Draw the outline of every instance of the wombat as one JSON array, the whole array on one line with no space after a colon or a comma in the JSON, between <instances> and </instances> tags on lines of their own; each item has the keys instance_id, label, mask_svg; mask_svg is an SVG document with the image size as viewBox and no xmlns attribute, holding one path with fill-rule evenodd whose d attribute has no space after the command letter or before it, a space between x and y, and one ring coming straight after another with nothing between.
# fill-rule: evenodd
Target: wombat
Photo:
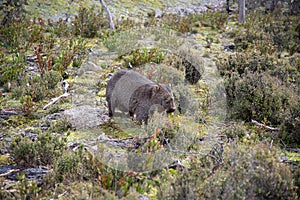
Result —
<instances>
[{"instance_id":1,"label":"wombat","mask_svg":"<svg viewBox=\"0 0 300 200\"><path fill-rule=\"evenodd\" d=\"M152 114L156 109L159 113L165 111L168 113L175 111L175 106L173 94L169 87L163 84L157 84L148 79L140 74L134 71L130 70L120 70L119 72L115 73L112 77L108 82L106 89L106 99L108 103L109 115L111 118L114 114L116 108L123 112L128 112L131 117L135 117L141 125L143 121L147 124L149 114Z\"/></svg>"}]
</instances>

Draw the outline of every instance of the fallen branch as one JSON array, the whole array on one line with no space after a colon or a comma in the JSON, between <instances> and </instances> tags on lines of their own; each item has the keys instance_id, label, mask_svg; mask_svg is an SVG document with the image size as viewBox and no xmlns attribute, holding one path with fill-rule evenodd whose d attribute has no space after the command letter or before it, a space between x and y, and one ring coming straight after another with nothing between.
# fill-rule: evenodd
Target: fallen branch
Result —
<instances>
[{"instance_id":1,"label":"fallen branch","mask_svg":"<svg viewBox=\"0 0 300 200\"><path fill-rule=\"evenodd\" d=\"M251 120L251 121L254 125L262 127L267 130L270 131L278 131L281 129L277 128L271 127L264 124L260 123L259 122L255 120Z\"/></svg>"},{"instance_id":2,"label":"fallen branch","mask_svg":"<svg viewBox=\"0 0 300 200\"><path fill-rule=\"evenodd\" d=\"M110 11L103 0L100 0L100 2L102 6L106 11L108 15L110 24L110 28L111 30L115 30L115 29L111 13Z\"/></svg>"},{"instance_id":3,"label":"fallen branch","mask_svg":"<svg viewBox=\"0 0 300 200\"><path fill-rule=\"evenodd\" d=\"M52 101L45 106L44 105L43 110L45 110L49 107L57 102L61 99L65 97L67 97L71 94L69 93L65 93L61 95L60 96L53 99L52 100Z\"/></svg>"}]
</instances>

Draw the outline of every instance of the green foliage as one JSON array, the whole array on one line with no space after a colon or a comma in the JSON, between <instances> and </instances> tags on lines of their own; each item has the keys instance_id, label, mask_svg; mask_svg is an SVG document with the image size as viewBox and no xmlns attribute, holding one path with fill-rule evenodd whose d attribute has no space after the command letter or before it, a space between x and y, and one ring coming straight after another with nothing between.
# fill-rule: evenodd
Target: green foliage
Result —
<instances>
[{"instance_id":1,"label":"green foliage","mask_svg":"<svg viewBox=\"0 0 300 200\"><path fill-rule=\"evenodd\" d=\"M72 23L72 29L73 34L78 35L89 38L97 37L101 36L102 31L108 27L108 20L103 17L103 9L102 9L98 7L94 6L90 8L80 7L79 10L78 14L75 18Z\"/></svg>"},{"instance_id":2,"label":"green foliage","mask_svg":"<svg viewBox=\"0 0 300 200\"><path fill-rule=\"evenodd\" d=\"M142 48L134 50L127 55L121 56L118 58L125 61L124 66L129 68L132 66L137 67L144 64L154 62L152 63L157 63L157 64L163 61L165 57L166 53L166 52L157 48L153 47L151 48Z\"/></svg>"},{"instance_id":3,"label":"green foliage","mask_svg":"<svg viewBox=\"0 0 300 200\"><path fill-rule=\"evenodd\" d=\"M67 149L67 138L64 136L56 135L56 136L50 133L42 133L38 135L38 136L36 141L32 141L27 137L21 137L19 136L14 138L10 146L10 152L13 159L16 164L26 167L32 167L40 165L52 165L55 160L58 157Z\"/></svg>"},{"instance_id":4,"label":"green foliage","mask_svg":"<svg viewBox=\"0 0 300 200\"><path fill-rule=\"evenodd\" d=\"M230 77L225 80L225 84L227 96L227 100L228 106L230 110L231 116L236 119L240 119L248 121L251 121L251 119L255 119L261 121L266 121L274 125L279 125L285 118L289 111L289 107L293 100L293 94L287 93L286 88L279 83L276 79L269 76L263 73L245 74L240 78L233 72Z\"/></svg>"},{"instance_id":5,"label":"green foliage","mask_svg":"<svg viewBox=\"0 0 300 200\"><path fill-rule=\"evenodd\" d=\"M41 188L37 186L37 184L36 180L30 181L28 181L24 173L21 173L18 178L19 182L18 186L19 194L21 199L25 199L29 197L32 198L38 198L38 195L40 191L41 193Z\"/></svg>"},{"instance_id":6,"label":"green foliage","mask_svg":"<svg viewBox=\"0 0 300 200\"><path fill-rule=\"evenodd\" d=\"M72 125L68 118L64 117L59 119L58 119L54 121L52 121L52 122L49 129L51 132L60 133L64 133L68 131L72 128Z\"/></svg>"},{"instance_id":7,"label":"green foliage","mask_svg":"<svg viewBox=\"0 0 300 200\"><path fill-rule=\"evenodd\" d=\"M236 32L235 37L235 46L238 53L229 56L224 60L219 61L218 66L221 74L224 78L227 97L227 103L230 116L235 119L240 119L248 121L252 119L277 127L281 128L278 137L288 144L298 145L299 137L295 134L295 130L299 129L298 118L294 116L298 115L299 93L300 74L298 61L300 57L294 53L298 51L299 41L298 34L296 30L299 23L295 16L290 16L277 13L263 14L258 11L254 11L248 14L250 19L245 23L243 28ZM287 50L291 56L286 53Z\"/></svg>"},{"instance_id":8,"label":"green foliage","mask_svg":"<svg viewBox=\"0 0 300 200\"><path fill-rule=\"evenodd\" d=\"M230 122L224 131L225 136L226 135L228 139L241 139L246 135L246 131L247 131L243 123L233 122L231 124Z\"/></svg>"},{"instance_id":9,"label":"green foliage","mask_svg":"<svg viewBox=\"0 0 300 200\"><path fill-rule=\"evenodd\" d=\"M65 39L67 40L62 40L60 48L60 51L57 52L57 56L54 60L54 64L52 68L53 70L58 71L62 74L63 74L72 63L74 67L76 67L80 66L82 62L86 55L86 49L87 51L86 43L84 39L85 38L76 38L72 37L70 38Z\"/></svg>"},{"instance_id":10,"label":"green foliage","mask_svg":"<svg viewBox=\"0 0 300 200\"><path fill-rule=\"evenodd\" d=\"M229 149L228 153L226 154L224 166L216 171L215 173L202 184L199 193L201 199L297 199L297 195L295 186L292 180L292 175L288 168L283 164L278 162L278 159L275 153L269 151L269 145L259 145L248 147L244 147L233 144Z\"/></svg>"},{"instance_id":11,"label":"green foliage","mask_svg":"<svg viewBox=\"0 0 300 200\"><path fill-rule=\"evenodd\" d=\"M46 72L44 77L36 76L34 76L30 78L27 76L23 77L23 80L18 83L12 87L12 96L16 98L20 98L27 95L31 97L32 101L37 102L41 101L42 100L46 97L50 95L53 91L51 91L57 84L61 79L61 74L53 71L48 71L50 72Z\"/></svg>"},{"instance_id":12,"label":"green foliage","mask_svg":"<svg viewBox=\"0 0 300 200\"><path fill-rule=\"evenodd\" d=\"M209 27L216 30L220 30L223 28L227 21L227 14L223 12L219 11L214 11L216 12L207 12L195 14L191 14L187 16L178 16L178 14L172 14L164 15L161 23L165 25L168 29L169 28L173 29L181 33L186 33L188 32L197 33L197 30L194 28L199 28L200 26Z\"/></svg>"},{"instance_id":13,"label":"green foliage","mask_svg":"<svg viewBox=\"0 0 300 200\"><path fill-rule=\"evenodd\" d=\"M298 98L298 103L294 105L293 106L291 109L291 113L285 120L282 126L282 129L279 135L279 139L280 138L288 144L292 144L299 147L300 141L300 137L299 133L300 127L300 106L299 102L300 100Z\"/></svg>"},{"instance_id":14,"label":"green foliage","mask_svg":"<svg viewBox=\"0 0 300 200\"><path fill-rule=\"evenodd\" d=\"M8 56L0 52L0 85L4 85L6 83L11 82L19 78L23 73L24 72L25 58L24 54L19 54L17 53L10 56Z\"/></svg>"},{"instance_id":15,"label":"green foliage","mask_svg":"<svg viewBox=\"0 0 300 200\"><path fill-rule=\"evenodd\" d=\"M22 96L20 99L20 102L22 106L22 112L26 115L24 116L28 116L33 110L34 104L32 100L32 97L29 95L24 95L26 96Z\"/></svg>"},{"instance_id":16,"label":"green foliage","mask_svg":"<svg viewBox=\"0 0 300 200\"><path fill-rule=\"evenodd\" d=\"M238 50L244 50L255 47L262 55L273 54L277 49L281 51L285 50L289 52L291 55L299 50L299 41L300 43L299 34L299 27L300 25L298 20L299 16L292 16L269 14L265 15L258 11L253 10L248 16L249 18L244 25L245 30L241 30L236 33L235 44Z\"/></svg>"},{"instance_id":17,"label":"green foliage","mask_svg":"<svg viewBox=\"0 0 300 200\"><path fill-rule=\"evenodd\" d=\"M79 149L81 150L74 152L69 152L65 154L58 158L54 165L55 175L55 180L59 182L66 181L74 181L82 179L82 177L86 172L83 171L83 161L82 163L83 153L82 148Z\"/></svg>"}]
</instances>

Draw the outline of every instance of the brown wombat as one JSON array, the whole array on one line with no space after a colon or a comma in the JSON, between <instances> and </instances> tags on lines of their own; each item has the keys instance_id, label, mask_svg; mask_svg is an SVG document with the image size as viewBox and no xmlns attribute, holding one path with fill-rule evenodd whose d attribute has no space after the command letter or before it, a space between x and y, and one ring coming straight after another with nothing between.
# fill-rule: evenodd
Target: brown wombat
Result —
<instances>
[{"instance_id":1,"label":"brown wombat","mask_svg":"<svg viewBox=\"0 0 300 200\"><path fill-rule=\"evenodd\" d=\"M113 75L111 79L108 82L106 89L106 97L108 104L109 111L109 115L111 118L114 114L116 108L123 112L129 112L130 117L136 117L140 124L144 121L147 125L148 116L156 110L159 112L165 111L169 113L175 111L175 106L173 94L169 87L163 84L157 84L148 79L140 74L134 71L130 70L121 70Z\"/></svg>"}]
</instances>

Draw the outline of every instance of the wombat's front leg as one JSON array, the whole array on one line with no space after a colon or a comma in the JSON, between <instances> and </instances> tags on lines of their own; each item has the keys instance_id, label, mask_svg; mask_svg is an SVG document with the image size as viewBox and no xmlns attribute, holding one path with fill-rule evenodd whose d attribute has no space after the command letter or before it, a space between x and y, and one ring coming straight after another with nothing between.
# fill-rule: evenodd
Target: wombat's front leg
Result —
<instances>
[{"instance_id":1,"label":"wombat's front leg","mask_svg":"<svg viewBox=\"0 0 300 200\"><path fill-rule=\"evenodd\" d=\"M112 108L111 110L111 105L110 101L108 101L108 105L109 113L109 117L112 117L113 115Z\"/></svg>"},{"instance_id":2,"label":"wombat's front leg","mask_svg":"<svg viewBox=\"0 0 300 200\"><path fill-rule=\"evenodd\" d=\"M148 122L149 108L141 107L137 107L136 112L135 112L137 120L138 120L140 125L144 122L147 126Z\"/></svg>"}]
</instances>

